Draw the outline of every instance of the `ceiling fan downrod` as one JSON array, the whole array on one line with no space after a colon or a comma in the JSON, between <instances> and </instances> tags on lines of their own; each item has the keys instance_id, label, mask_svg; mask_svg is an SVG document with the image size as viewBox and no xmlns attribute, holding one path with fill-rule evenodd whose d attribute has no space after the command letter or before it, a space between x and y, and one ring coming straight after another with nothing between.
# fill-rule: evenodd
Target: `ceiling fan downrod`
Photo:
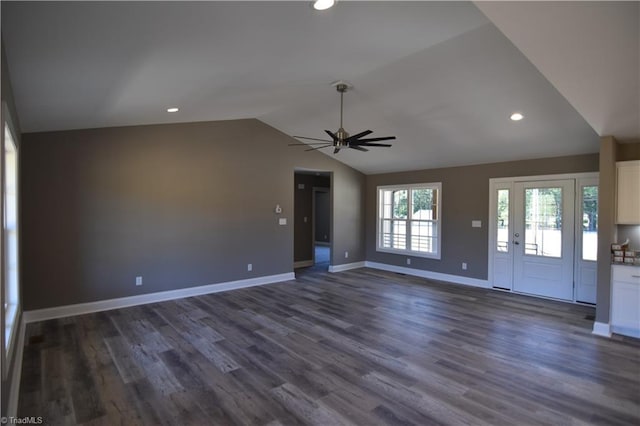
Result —
<instances>
[{"instance_id":1,"label":"ceiling fan downrod","mask_svg":"<svg viewBox=\"0 0 640 426\"><path fill-rule=\"evenodd\" d=\"M349 137L349 133L343 128L343 98L344 94L349 88L348 84L342 83L338 83L336 86L337 91L340 93L340 124L339 128L335 134L337 140L335 141L337 147L345 147L349 144L345 140Z\"/></svg>"}]
</instances>

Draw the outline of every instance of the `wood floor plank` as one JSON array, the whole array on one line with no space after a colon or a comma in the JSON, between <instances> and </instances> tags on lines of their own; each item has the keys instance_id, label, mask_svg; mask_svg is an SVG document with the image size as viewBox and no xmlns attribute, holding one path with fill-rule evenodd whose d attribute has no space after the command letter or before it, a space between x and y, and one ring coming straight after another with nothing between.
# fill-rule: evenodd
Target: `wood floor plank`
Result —
<instances>
[{"instance_id":1,"label":"wood floor plank","mask_svg":"<svg viewBox=\"0 0 640 426\"><path fill-rule=\"evenodd\" d=\"M123 382L126 383L134 382L141 379L145 376L141 366L135 361L130 345L123 336L117 336L115 337L110 337L105 339L105 344L107 345L108 349Z\"/></svg>"},{"instance_id":2,"label":"wood floor plank","mask_svg":"<svg viewBox=\"0 0 640 426\"><path fill-rule=\"evenodd\" d=\"M332 274L311 268L298 271L295 281L34 323L27 325L18 416L44 415L45 424L94 425L330 425L559 425L640 425L640 340L617 336L607 339L592 335L594 308L435 281L365 268Z\"/></svg>"},{"instance_id":3,"label":"wood floor plank","mask_svg":"<svg viewBox=\"0 0 640 426\"><path fill-rule=\"evenodd\" d=\"M144 379L125 385L125 395L129 400L133 409L140 418L143 424L148 425L170 425L172 424L170 407L162 400L160 392L157 391L148 380Z\"/></svg>"},{"instance_id":4,"label":"wood floor plank","mask_svg":"<svg viewBox=\"0 0 640 426\"><path fill-rule=\"evenodd\" d=\"M63 380L67 380L75 419L80 423L104 416L105 412L102 402L101 395L97 387L92 374L87 374L90 370L89 363L82 349L77 333L77 325L71 320L63 326L63 335L62 342L63 356L66 374Z\"/></svg>"},{"instance_id":5,"label":"wood floor plank","mask_svg":"<svg viewBox=\"0 0 640 426\"><path fill-rule=\"evenodd\" d=\"M214 342L205 338L200 339L197 339L191 342L197 350L215 365L219 369L224 373L230 372L240 368L240 365L221 347Z\"/></svg>"},{"instance_id":6,"label":"wood floor plank","mask_svg":"<svg viewBox=\"0 0 640 426\"><path fill-rule=\"evenodd\" d=\"M400 401L402 405L406 406L425 416L428 422L436 422L442 424L450 423L462 425L489 425L478 417L473 417L463 412L459 412L440 400L434 400L414 387L409 388L396 381L377 372L372 372L363 377L364 382L378 393L386 396L390 399Z\"/></svg>"},{"instance_id":7,"label":"wood floor plank","mask_svg":"<svg viewBox=\"0 0 640 426\"><path fill-rule=\"evenodd\" d=\"M346 418L327 406L319 400L314 400L294 385L287 383L273 389L272 392L276 399L281 403L299 419L305 424L322 426L329 425L341 426L354 424Z\"/></svg>"}]
</instances>

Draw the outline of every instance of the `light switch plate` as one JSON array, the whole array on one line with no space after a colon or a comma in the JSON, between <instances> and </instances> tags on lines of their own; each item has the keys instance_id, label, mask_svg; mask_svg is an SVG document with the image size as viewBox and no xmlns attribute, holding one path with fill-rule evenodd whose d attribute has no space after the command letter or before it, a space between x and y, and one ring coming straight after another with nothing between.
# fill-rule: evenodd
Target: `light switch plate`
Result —
<instances>
[{"instance_id":1,"label":"light switch plate","mask_svg":"<svg viewBox=\"0 0 640 426\"><path fill-rule=\"evenodd\" d=\"M287 219L285 218L279 218L279 225L286 225L287 223Z\"/></svg>"},{"instance_id":2,"label":"light switch plate","mask_svg":"<svg viewBox=\"0 0 640 426\"><path fill-rule=\"evenodd\" d=\"M481 226L481 221L479 220L472 220L472 227L477 228L481 228L482 224Z\"/></svg>"}]
</instances>

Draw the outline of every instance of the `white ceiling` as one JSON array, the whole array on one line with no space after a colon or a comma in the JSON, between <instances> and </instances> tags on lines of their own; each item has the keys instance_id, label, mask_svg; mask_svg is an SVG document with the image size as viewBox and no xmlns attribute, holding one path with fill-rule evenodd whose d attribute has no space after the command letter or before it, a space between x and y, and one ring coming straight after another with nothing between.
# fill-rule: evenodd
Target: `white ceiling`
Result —
<instances>
[{"instance_id":1,"label":"white ceiling","mask_svg":"<svg viewBox=\"0 0 640 426\"><path fill-rule=\"evenodd\" d=\"M640 132L629 126L629 118L617 120L622 106L635 102L635 113L638 118L637 97L627 96L619 102L599 102L611 86L589 92L603 77L599 71L579 87L568 86L564 77L576 74L575 61L569 56L567 67L541 66L537 64L564 62L576 31L598 33L599 29L569 26L566 44L546 39L536 44L532 28L521 22L525 36L505 24L511 15L522 20L520 10L511 5L502 13L499 5L491 5L490 17L496 15L497 28L472 2L341 2L331 10L317 13L306 2L46 2L2 2L2 30L21 127L23 132L174 122L257 118L288 134L324 138L324 129L337 130L339 115L339 97L330 83L341 78L355 85L345 96L345 128L353 134L366 129L374 130L374 136L397 135L392 148L373 148L368 154L344 149L334 157L366 173L374 173L594 152L598 152L598 132L640 139ZM605 77L621 86L627 83L629 71L613 65ZM523 112L526 119L516 124L507 118L515 109ZM638 22L625 18L623 24L637 32ZM636 46L635 71L638 76L638 40L626 44ZM181 107L176 115L164 112L169 105ZM596 48L615 51L619 47L599 43ZM619 16L607 14L607 25L614 25ZM583 47L578 58L582 61L589 48ZM612 53L606 61L615 61L618 54ZM605 126L597 119L608 116ZM582 90L592 94L580 97Z\"/></svg>"}]
</instances>

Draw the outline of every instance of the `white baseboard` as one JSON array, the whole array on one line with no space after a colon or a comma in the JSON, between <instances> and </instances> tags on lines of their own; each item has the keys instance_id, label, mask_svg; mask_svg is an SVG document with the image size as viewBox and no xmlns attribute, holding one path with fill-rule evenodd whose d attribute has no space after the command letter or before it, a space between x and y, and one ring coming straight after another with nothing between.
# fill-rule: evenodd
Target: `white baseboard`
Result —
<instances>
[{"instance_id":1,"label":"white baseboard","mask_svg":"<svg viewBox=\"0 0 640 426\"><path fill-rule=\"evenodd\" d=\"M416 276L441 281L449 282L483 288L490 288L489 280L485 280L455 275L447 274L424 270L380 263L376 262L366 261L364 266L376 269Z\"/></svg>"},{"instance_id":2,"label":"white baseboard","mask_svg":"<svg viewBox=\"0 0 640 426\"><path fill-rule=\"evenodd\" d=\"M16 346L14 350L13 359L13 366L6 416L10 418L13 417L17 417L18 399L19 395L21 378L24 344L26 329L24 315L22 315L20 321L17 338L15 342Z\"/></svg>"},{"instance_id":3,"label":"white baseboard","mask_svg":"<svg viewBox=\"0 0 640 426\"><path fill-rule=\"evenodd\" d=\"M328 271L332 273L340 272L364 267L366 262L362 261L360 262L356 262L347 264L337 265L330 265Z\"/></svg>"},{"instance_id":4,"label":"white baseboard","mask_svg":"<svg viewBox=\"0 0 640 426\"><path fill-rule=\"evenodd\" d=\"M306 261L302 261L294 262L294 269L300 268L313 266L314 265L314 261L312 260L304 260Z\"/></svg>"},{"instance_id":5,"label":"white baseboard","mask_svg":"<svg viewBox=\"0 0 640 426\"><path fill-rule=\"evenodd\" d=\"M606 337L611 337L611 329L610 324L606 323L596 322L594 322L592 334L593 334Z\"/></svg>"},{"instance_id":6,"label":"white baseboard","mask_svg":"<svg viewBox=\"0 0 640 426\"><path fill-rule=\"evenodd\" d=\"M634 327L630 327L611 325L611 332L614 333L636 338L640 338L640 331L638 328Z\"/></svg>"},{"instance_id":7,"label":"white baseboard","mask_svg":"<svg viewBox=\"0 0 640 426\"><path fill-rule=\"evenodd\" d=\"M146 294L120 298L49 308L27 311L23 312L23 321L27 323L90 313L158 302L232 290L286 281L295 280L295 276L293 272L221 283Z\"/></svg>"}]
</instances>

